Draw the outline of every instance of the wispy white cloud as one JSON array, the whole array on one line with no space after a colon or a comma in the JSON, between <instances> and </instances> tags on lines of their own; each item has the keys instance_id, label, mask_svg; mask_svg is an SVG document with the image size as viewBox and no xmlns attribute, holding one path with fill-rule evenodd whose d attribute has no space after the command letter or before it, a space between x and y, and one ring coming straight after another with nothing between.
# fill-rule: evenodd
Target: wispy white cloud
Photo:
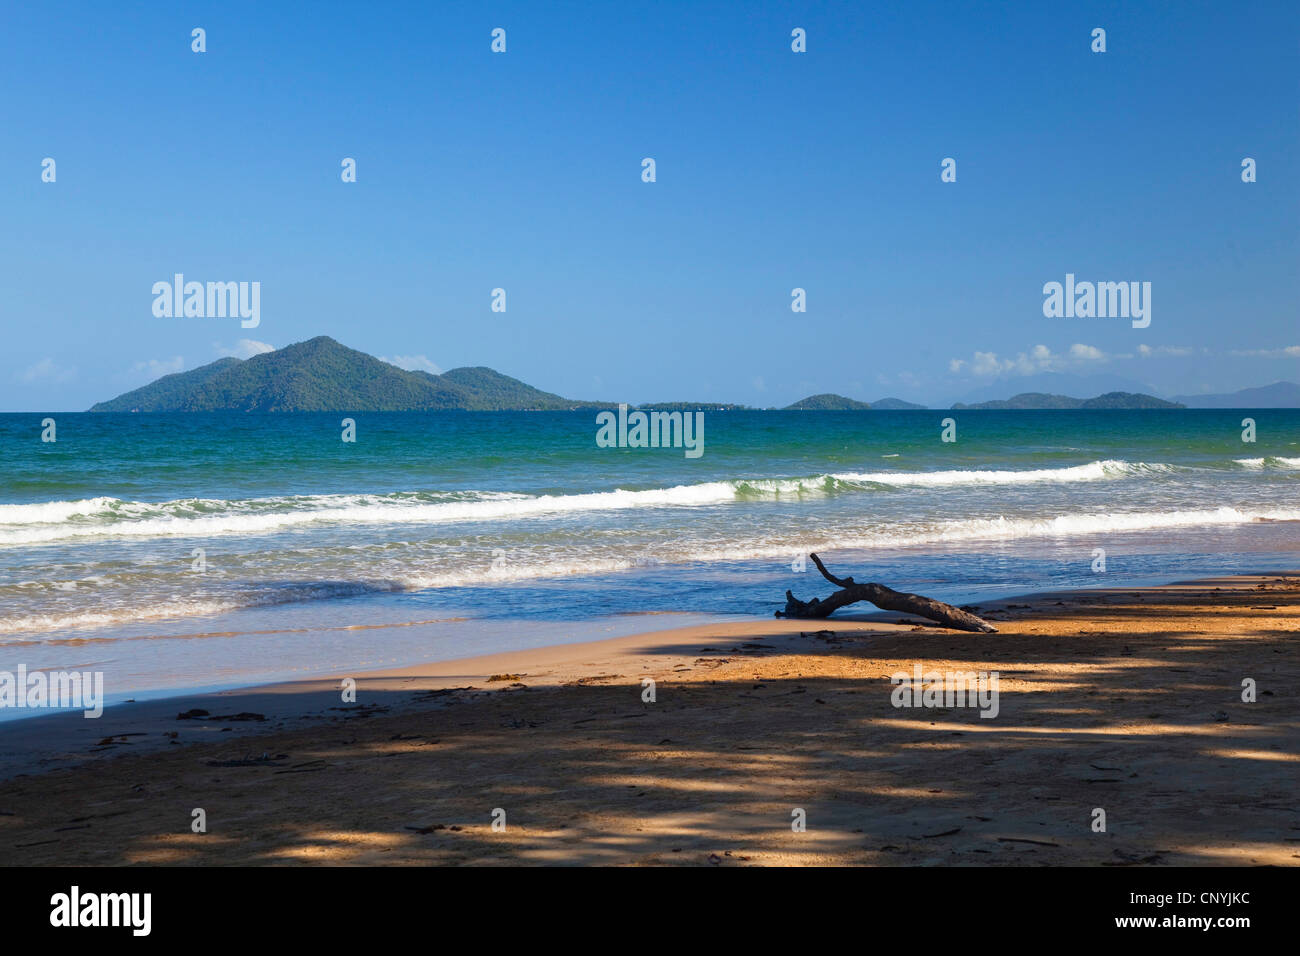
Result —
<instances>
[{"instance_id":1,"label":"wispy white cloud","mask_svg":"<svg viewBox=\"0 0 1300 956\"><path fill-rule=\"evenodd\" d=\"M219 343L214 343L214 348L218 356L227 357L231 356L243 359L247 359L259 354L274 351L275 347L270 344L250 339L241 339L232 347L227 347Z\"/></svg>"},{"instance_id":2,"label":"wispy white cloud","mask_svg":"<svg viewBox=\"0 0 1300 956\"><path fill-rule=\"evenodd\" d=\"M899 385L914 387L924 384L925 378L906 370L899 370L891 374L877 372L873 377L873 383L875 387L891 388ZM953 360L950 364L950 369L954 363L960 364L962 360Z\"/></svg>"},{"instance_id":3,"label":"wispy white cloud","mask_svg":"<svg viewBox=\"0 0 1300 956\"><path fill-rule=\"evenodd\" d=\"M1300 358L1300 344L1273 349L1239 350L1234 350L1229 353L1234 356L1274 358Z\"/></svg>"},{"instance_id":4,"label":"wispy white cloud","mask_svg":"<svg viewBox=\"0 0 1300 956\"><path fill-rule=\"evenodd\" d=\"M976 351L971 359L952 359L949 363L949 370L954 373L968 372L977 377L1021 376L1050 371L1056 371L1087 364L1107 362L1114 357L1091 345L1076 343L1065 353L1055 353L1048 346L1040 344L1025 352L1021 352L1014 356L1004 358L992 351Z\"/></svg>"},{"instance_id":5,"label":"wispy white cloud","mask_svg":"<svg viewBox=\"0 0 1300 956\"><path fill-rule=\"evenodd\" d=\"M1152 347L1144 344L1137 347L1137 355L1142 358L1163 357L1186 357L1196 354L1196 349L1190 347L1174 346L1160 346Z\"/></svg>"},{"instance_id":6,"label":"wispy white cloud","mask_svg":"<svg viewBox=\"0 0 1300 956\"><path fill-rule=\"evenodd\" d=\"M17 379L26 384L50 383L57 384L69 382L75 378L77 371L75 367L67 367L59 365L47 356L16 375Z\"/></svg>"},{"instance_id":7,"label":"wispy white cloud","mask_svg":"<svg viewBox=\"0 0 1300 956\"><path fill-rule=\"evenodd\" d=\"M416 370L428 372L432 374L441 374L444 370L438 366L426 356L422 355L405 356L379 357L382 361L406 370Z\"/></svg>"},{"instance_id":8,"label":"wispy white cloud","mask_svg":"<svg viewBox=\"0 0 1300 956\"><path fill-rule=\"evenodd\" d=\"M181 371L184 367L184 358L178 355L169 359L161 360L152 359L135 363L130 370L131 377L136 377L146 374L152 379Z\"/></svg>"}]
</instances>

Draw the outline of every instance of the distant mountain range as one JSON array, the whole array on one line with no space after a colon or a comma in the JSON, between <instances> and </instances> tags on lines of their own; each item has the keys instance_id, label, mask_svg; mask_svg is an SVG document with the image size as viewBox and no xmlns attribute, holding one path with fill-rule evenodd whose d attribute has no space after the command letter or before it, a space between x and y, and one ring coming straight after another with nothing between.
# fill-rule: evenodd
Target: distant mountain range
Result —
<instances>
[{"instance_id":1,"label":"distant mountain range","mask_svg":"<svg viewBox=\"0 0 1300 956\"><path fill-rule=\"evenodd\" d=\"M1078 399L1067 396L1029 392L1016 395L1009 399L983 402L969 405L958 403L951 406L954 410L977 409L1174 409L1188 407L1182 404L1163 400L1143 393L1112 392L1090 399Z\"/></svg>"},{"instance_id":2,"label":"distant mountain range","mask_svg":"<svg viewBox=\"0 0 1300 956\"><path fill-rule=\"evenodd\" d=\"M1028 392L1016 395L1011 398L970 404L956 403L950 407L955 410L988 409L1119 409L1181 408L1186 406L1140 393L1112 392L1090 399L1080 399L1054 394ZM869 404L828 392L807 397L787 407L787 410L895 410L920 409L926 407L896 399L885 399Z\"/></svg>"},{"instance_id":3,"label":"distant mountain range","mask_svg":"<svg viewBox=\"0 0 1300 956\"><path fill-rule=\"evenodd\" d=\"M91 408L91 412L272 411L568 410L609 408L612 403L566 399L485 367L465 367L438 374L403 369L322 336L242 360L230 356L189 371L171 374ZM1300 385L1283 382L1224 395L1182 396L1171 402L1141 392L1113 391L1087 400L1046 392L1024 392L1011 398L952 405L954 409L1234 408L1300 407ZM788 410L882 410L923 409L921 405L889 397L869 403L825 392L786 406ZM636 407L646 410L701 409L715 411L740 410L748 406L723 403L664 402Z\"/></svg>"},{"instance_id":4,"label":"distant mountain range","mask_svg":"<svg viewBox=\"0 0 1300 956\"><path fill-rule=\"evenodd\" d=\"M1012 388L1018 393L1035 393L1086 398L1113 392L1140 394L1154 394L1155 388L1138 380L1107 372L1099 372L1087 375L1063 372L1040 372L1008 378L996 378L959 393L935 394L935 402L939 407L950 408L959 404L972 407L991 401L1007 400Z\"/></svg>"},{"instance_id":5,"label":"distant mountain range","mask_svg":"<svg viewBox=\"0 0 1300 956\"><path fill-rule=\"evenodd\" d=\"M1233 393L1184 396L1176 396L1174 400L1195 408L1300 408L1300 385L1289 382L1278 382L1267 386L1243 389Z\"/></svg>"},{"instance_id":6,"label":"distant mountain range","mask_svg":"<svg viewBox=\"0 0 1300 956\"><path fill-rule=\"evenodd\" d=\"M958 402L948 406L954 410L1012 409L1157 409L1196 408L1300 408L1300 386L1286 381L1265 387L1245 389L1235 393L1216 395L1181 396L1169 401L1142 392L1112 391L1086 400L1060 394L1040 392L1023 392L1006 399L988 400L968 403ZM929 407L892 398L866 403L831 393L823 393L806 398L785 407L790 410L895 410L920 409Z\"/></svg>"},{"instance_id":7,"label":"distant mountain range","mask_svg":"<svg viewBox=\"0 0 1300 956\"><path fill-rule=\"evenodd\" d=\"M927 406L909 402L895 398L884 398L871 403L872 408L878 410L917 410L926 408Z\"/></svg>"}]
</instances>

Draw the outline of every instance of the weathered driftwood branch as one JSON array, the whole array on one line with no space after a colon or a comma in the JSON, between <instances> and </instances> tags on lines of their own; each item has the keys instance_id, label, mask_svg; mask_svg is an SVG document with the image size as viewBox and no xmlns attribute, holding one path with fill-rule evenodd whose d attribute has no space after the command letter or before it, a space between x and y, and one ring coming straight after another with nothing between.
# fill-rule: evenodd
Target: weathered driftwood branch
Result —
<instances>
[{"instance_id":1,"label":"weathered driftwood branch","mask_svg":"<svg viewBox=\"0 0 1300 956\"><path fill-rule=\"evenodd\" d=\"M796 599L790 590L786 592L787 602L785 610L776 612L776 617L799 618L825 618L839 608L861 601L866 601L884 610L904 612L918 615L950 628L971 632L994 633L998 630L991 624L975 615L948 604L919 595L897 591L877 583L857 584L852 577L840 579L830 574L816 553L811 553L810 557L827 580L841 589L823 600L815 598L807 602Z\"/></svg>"}]
</instances>

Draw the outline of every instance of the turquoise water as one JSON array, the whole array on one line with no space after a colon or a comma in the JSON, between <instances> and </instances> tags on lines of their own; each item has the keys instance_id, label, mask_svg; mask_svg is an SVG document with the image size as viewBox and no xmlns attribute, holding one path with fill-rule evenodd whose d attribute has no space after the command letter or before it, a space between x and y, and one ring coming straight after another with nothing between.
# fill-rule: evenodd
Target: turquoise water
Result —
<instances>
[{"instance_id":1,"label":"turquoise water","mask_svg":"<svg viewBox=\"0 0 1300 956\"><path fill-rule=\"evenodd\" d=\"M1173 410L1163 411L706 412L703 456L689 459L682 448L600 448L592 412L356 414L356 443L340 441L342 414L56 415L57 442L41 442L41 415L0 415L0 669L102 662L122 693L154 687L231 683L441 657L645 629L661 621L627 614L771 615L788 587L804 597L827 591L825 581L791 567L797 555L816 549L843 572L956 601L1049 587L1113 585L1227 572L1294 569L1300 533L1300 410ZM941 420L956 420L957 442L942 442ZM1245 417L1256 420L1257 442L1241 441ZM1092 571L1097 548L1106 549L1106 573Z\"/></svg>"}]
</instances>

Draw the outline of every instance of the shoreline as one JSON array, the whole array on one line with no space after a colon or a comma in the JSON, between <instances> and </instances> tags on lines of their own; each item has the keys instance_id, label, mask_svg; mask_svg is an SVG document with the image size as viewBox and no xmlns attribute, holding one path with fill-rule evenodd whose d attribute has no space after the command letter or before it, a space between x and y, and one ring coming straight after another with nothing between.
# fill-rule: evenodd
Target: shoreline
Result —
<instances>
[{"instance_id":1,"label":"shoreline","mask_svg":"<svg viewBox=\"0 0 1300 956\"><path fill-rule=\"evenodd\" d=\"M1300 718L1291 688L1300 674L1300 572L1041 593L981 603L1000 633L975 635L897 621L906 615L870 612L818 620L741 620L356 673L357 703L342 703L338 676L166 698L115 707L95 721L64 712L0 723L0 845L43 863L713 862L685 852L693 846L728 862L1020 863L1298 863L1300 823L1292 796ZM922 715L890 707L888 675L918 663L943 670L984 669L1002 673L1002 716L992 721L957 709ZM1023 771L1028 789L1059 788L1043 807L1016 797L1015 824L988 845L966 845L983 826L982 806ZM1090 842L1085 812L1063 836L1049 805L1080 798L1112 805L1113 830ZM1139 828L1163 839L1136 839L1123 815L1128 790L1145 791L1138 803L1180 803L1172 833L1144 816ZM1070 770L1085 775L1062 789L1061 762L1081 741L1093 758ZM867 848L861 835L901 811L914 817ZM191 834L176 801L208 811L210 834ZM510 806L520 822L502 835L487 827L489 810ZM1254 704L1238 703L1241 676L1254 676L1262 694ZM791 833L788 808L807 805L808 833ZM1199 837L1180 828L1197 819L1218 821ZM657 702L642 703L644 677L656 680ZM770 802L787 792L783 824ZM178 721L177 714L198 708L208 717ZM1269 812L1240 813L1252 797ZM1203 754L1198 747L1216 736L1223 746ZM1163 780L1188 792L1150 790ZM1174 665L1203 659L1200 671Z\"/></svg>"},{"instance_id":2,"label":"shoreline","mask_svg":"<svg viewBox=\"0 0 1300 956\"><path fill-rule=\"evenodd\" d=\"M203 697L261 692L273 688L396 671L420 666L568 646L567 642L531 645L498 651L473 651L448 657L420 657L392 666L332 667L288 676L251 680L232 679L224 682L105 693L104 714L125 707ZM650 612L620 612L605 619L579 622L519 621L523 627L536 627L544 640L551 632L580 629L592 637L570 643L590 644L675 630L717 622L753 618L736 614L710 615L693 612L654 611ZM273 637L289 634L317 636L321 634L417 630L435 627L488 625L504 630L502 623L469 618L442 618L431 620L394 619L375 623L356 623L328 626L309 624L296 627L262 628L236 630L220 627L229 617L216 618L205 630L148 636L149 640L184 640L237 637ZM81 715L79 711L34 711L18 713L16 709L0 708L0 729L12 722ZM29 672L66 670L83 672L94 669L89 664L28 668ZM652 629L639 629L634 622L651 618L673 618L676 622ZM67 642L90 643L96 638Z\"/></svg>"},{"instance_id":3,"label":"shoreline","mask_svg":"<svg viewBox=\"0 0 1300 956\"><path fill-rule=\"evenodd\" d=\"M387 666L331 667L264 679L238 679L188 686L147 687L105 693L105 714L124 708L233 694L244 695L356 677L402 672L424 666L581 645L596 645L621 638L637 638L695 627L737 623L765 623L771 619L766 615L670 610L619 611L600 618L576 620L520 619L512 622L462 616L411 620L401 617L326 625L307 623L294 626L292 620L273 627L269 619L256 620L253 627L232 627L232 612L210 618L200 630L133 636L126 640L187 641L203 637L234 638L364 632L418 632L435 642L446 637L439 629L455 628L460 642L492 643L494 634L511 628L542 632L543 640L562 630L589 635L614 631L613 636L596 636L487 651L474 650L445 657L406 654L407 662ZM1052 595L1170 586L1197 582L1163 571L1150 571L1125 575L1118 584L1114 573L1098 576L1094 586L1044 587L1026 590L1008 586L1006 590L941 595L938 599L960 606L1032 601ZM78 717L81 711L51 711L24 713L0 707L0 740L8 723ZM860 606L856 612L839 616L835 620L890 622L904 615ZM1231 576L1289 575L1300 572L1266 567L1227 573ZM90 664L69 663L27 669L83 671L94 670ZM55 642L70 645L94 644L104 639L93 635L80 635ZM814 573L809 594L830 586ZM674 623L638 629L638 622L674 619ZM299 605L282 605L272 609L282 613ZM0 780L7 774L0 756ZM784 605L772 600L773 609ZM359 618L356 606L349 610Z\"/></svg>"},{"instance_id":4,"label":"shoreline","mask_svg":"<svg viewBox=\"0 0 1300 956\"><path fill-rule=\"evenodd\" d=\"M718 628L725 624L749 625L769 622L771 618L757 615L725 614L699 623L670 625L613 636L449 657L427 658L390 667L324 670L294 678L133 691L105 695L104 716L129 708L169 708L187 701L214 703L228 697L244 698L283 694L310 688L309 693L333 692L344 677L370 680L419 676L423 669L461 663L468 665L491 659L512 659L516 655L557 651L571 647L595 648L618 641L650 641L657 636L703 628ZM1044 589L983 597L983 607L1100 590L1119 590L1136 587L1169 587L1196 582L1169 581L1164 575L1125 578L1125 584L1094 588ZM479 623L467 617L422 621L391 620L376 624L297 628L303 632L378 630L417 627L430 624ZM8 724L21 721L30 729L34 720L71 721L82 719L80 710L52 710L20 714L0 709L0 743ZM864 603L854 612L835 616L833 620L887 624L907 616L900 612L872 610ZM692 612L650 611L646 612L620 612L610 615L607 621L621 621L636 618L702 618L707 616ZM220 618L209 631L161 636L164 640L229 634L256 635L284 633L286 629L231 632L219 627ZM1286 575L1300 572L1282 571L1259 571L1251 576ZM595 621L583 621L584 631L604 629ZM7 775L3 756L0 752L0 781ZM555 622L519 621L524 627L539 623L552 626ZM960 606L973 606L970 601L958 600ZM83 666L68 670L88 670ZM628 630L614 625L614 630Z\"/></svg>"}]
</instances>

